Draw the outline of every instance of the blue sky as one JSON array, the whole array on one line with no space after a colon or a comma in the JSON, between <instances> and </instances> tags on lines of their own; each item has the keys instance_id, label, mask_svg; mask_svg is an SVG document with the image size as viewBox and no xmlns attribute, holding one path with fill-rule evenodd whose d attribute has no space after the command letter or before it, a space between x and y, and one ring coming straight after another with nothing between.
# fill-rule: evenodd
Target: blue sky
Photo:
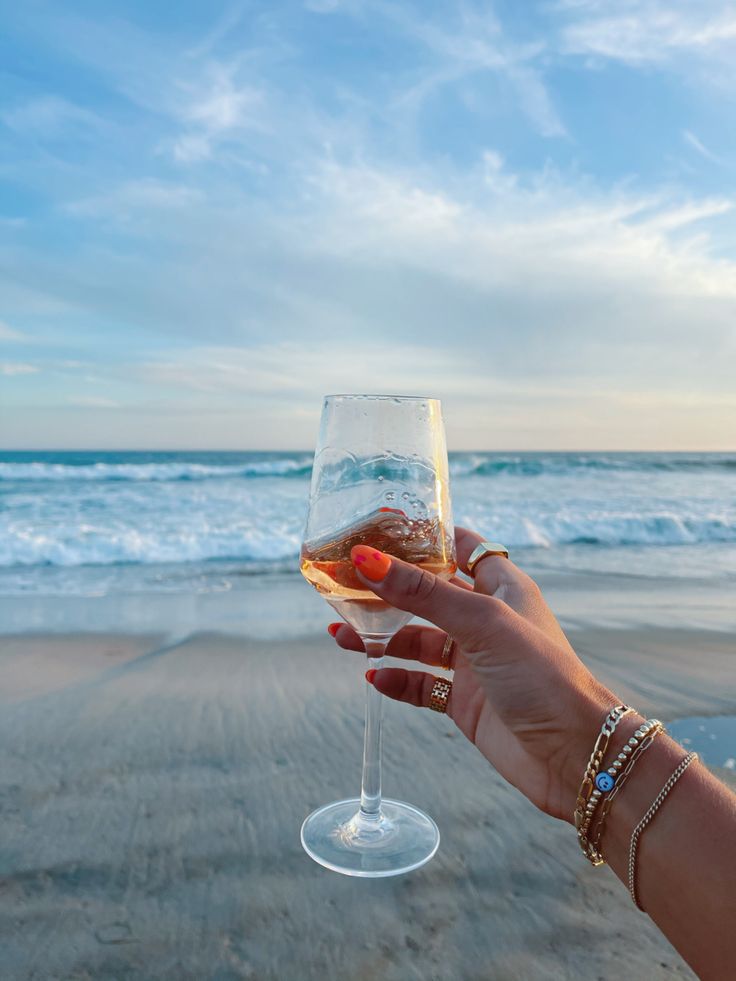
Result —
<instances>
[{"instance_id":1,"label":"blue sky","mask_svg":"<svg viewBox=\"0 0 736 981\"><path fill-rule=\"evenodd\" d=\"M733 2L645 0L476 3L333 0L162 4L69 2L0 4L0 445L8 448L301 448L313 444L322 394L337 391L425 392L443 399L452 448L733 449L736 442L736 13Z\"/></svg>"}]
</instances>

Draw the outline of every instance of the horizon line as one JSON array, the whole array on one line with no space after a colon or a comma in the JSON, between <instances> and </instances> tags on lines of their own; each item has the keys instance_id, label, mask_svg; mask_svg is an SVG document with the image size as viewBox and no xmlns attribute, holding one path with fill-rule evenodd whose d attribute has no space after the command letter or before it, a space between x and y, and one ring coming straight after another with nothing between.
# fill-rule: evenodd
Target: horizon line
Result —
<instances>
[{"instance_id":1,"label":"horizon line","mask_svg":"<svg viewBox=\"0 0 736 981\"><path fill-rule=\"evenodd\" d=\"M31 447L17 448L0 447L0 454L11 453L258 453L305 454L314 452L314 447L307 448L269 449L246 447L231 448L223 447L211 448L197 447L175 448L115 447L98 447ZM505 448L477 448L458 450L448 449L448 454L459 453L496 453L500 454L519 453L612 453L645 454L651 453L686 454L691 453L736 454L736 447L727 449L699 449L695 448L681 449L628 449L624 448L612 449L584 447L548 449L540 448L531 449Z\"/></svg>"}]
</instances>

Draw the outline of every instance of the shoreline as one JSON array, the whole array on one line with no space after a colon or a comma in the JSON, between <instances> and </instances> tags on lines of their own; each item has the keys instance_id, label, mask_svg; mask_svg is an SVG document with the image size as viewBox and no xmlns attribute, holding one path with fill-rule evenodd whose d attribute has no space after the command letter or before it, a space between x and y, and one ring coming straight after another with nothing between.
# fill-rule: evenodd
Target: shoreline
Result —
<instances>
[{"instance_id":1,"label":"shoreline","mask_svg":"<svg viewBox=\"0 0 736 981\"><path fill-rule=\"evenodd\" d=\"M207 581L197 590L188 579L171 590L146 588L145 568L132 566L128 571L139 584L136 590L94 588L93 569L89 569L89 591L83 594L53 593L0 594L0 623L5 634L45 633L50 634L91 633L154 634L185 636L208 631L264 640L319 636L335 615L315 590L296 572L246 575L235 566L226 575L214 566ZM585 571L544 567L519 557L520 566L537 580L549 605L566 630L609 629L694 629L707 634L736 634L736 609L733 602L736 580L733 575L710 578L656 578L612 571Z\"/></svg>"}]
</instances>

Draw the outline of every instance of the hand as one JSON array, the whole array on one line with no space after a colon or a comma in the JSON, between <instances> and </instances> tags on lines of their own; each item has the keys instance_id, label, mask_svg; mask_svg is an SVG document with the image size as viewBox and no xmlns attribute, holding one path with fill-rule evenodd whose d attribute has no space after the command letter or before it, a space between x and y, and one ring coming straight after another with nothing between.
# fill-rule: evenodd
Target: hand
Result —
<instances>
[{"instance_id":1,"label":"hand","mask_svg":"<svg viewBox=\"0 0 736 981\"><path fill-rule=\"evenodd\" d=\"M557 818L572 821L577 790L600 725L611 707L620 700L595 679L576 655L533 580L503 556L487 556L476 565L474 587L458 579L448 582L392 556L385 578L375 582L357 572L367 586L393 606L411 612L437 625L440 630L412 624L396 633L385 653L396 657L438 667L447 634L455 638L453 684L446 713L501 774L540 809ZM382 668L373 675L372 684L386 696L426 708L436 676L424 672ZM459 568L466 572L468 557L482 538L460 527L456 531ZM353 629L342 623L333 635L344 649L363 650L362 642Z\"/></svg>"}]
</instances>

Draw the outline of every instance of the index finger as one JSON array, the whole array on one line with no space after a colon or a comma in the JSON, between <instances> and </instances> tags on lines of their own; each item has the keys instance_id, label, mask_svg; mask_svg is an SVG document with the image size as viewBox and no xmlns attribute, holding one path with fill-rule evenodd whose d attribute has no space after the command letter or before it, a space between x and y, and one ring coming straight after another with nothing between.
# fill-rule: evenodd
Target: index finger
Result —
<instances>
[{"instance_id":1,"label":"index finger","mask_svg":"<svg viewBox=\"0 0 736 981\"><path fill-rule=\"evenodd\" d=\"M377 559L372 562L374 579L364 574L368 569L367 564L356 564L356 572L368 587L392 606L415 614L436 625L456 639L464 651L470 652L488 646L489 636L506 627L507 619L511 611L501 600L456 586L417 566L375 550L370 550ZM365 547L357 545L353 553Z\"/></svg>"}]
</instances>

